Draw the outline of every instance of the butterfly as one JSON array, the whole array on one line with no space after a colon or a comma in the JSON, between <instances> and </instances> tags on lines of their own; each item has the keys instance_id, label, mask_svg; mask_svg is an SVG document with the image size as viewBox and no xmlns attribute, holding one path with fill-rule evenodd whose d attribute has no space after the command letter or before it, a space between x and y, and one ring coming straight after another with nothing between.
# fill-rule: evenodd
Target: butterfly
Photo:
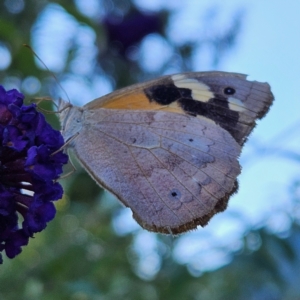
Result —
<instances>
[{"instance_id":1,"label":"butterfly","mask_svg":"<svg viewBox=\"0 0 300 300\"><path fill-rule=\"evenodd\" d=\"M215 72L195 72L170 75L124 88L94 100L79 108L61 100L59 106L61 127L67 148L72 148L80 163L100 186L114 194L124 205L130 208L136 221L144 228L151 231L169 234L179 234L207 224L211 217L217 213L226 209L229 198L238 189L237 176L242 172L238 159L243 145L255 125L255 121L265 116L274 100L269 84L246 80L246 74Z\"/></svg>"}]
</instances>

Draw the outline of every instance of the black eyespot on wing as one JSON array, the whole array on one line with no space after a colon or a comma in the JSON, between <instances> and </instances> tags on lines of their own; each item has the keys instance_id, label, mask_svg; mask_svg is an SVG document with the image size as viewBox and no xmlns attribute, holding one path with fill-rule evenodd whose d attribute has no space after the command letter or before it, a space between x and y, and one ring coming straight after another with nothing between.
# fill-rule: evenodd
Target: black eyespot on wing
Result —
<instances>
[{"instance_id":1,"label":"black eyespot on wing","mask_svg":"<svg viewBox=\"0 0 300 300\"><path fill-rule=\"evenodd\" d=\"M226 87L224 90L224 94L227 95L234 95L236 91L234 88L230 87Z\"/></svg>"}]
</instances>

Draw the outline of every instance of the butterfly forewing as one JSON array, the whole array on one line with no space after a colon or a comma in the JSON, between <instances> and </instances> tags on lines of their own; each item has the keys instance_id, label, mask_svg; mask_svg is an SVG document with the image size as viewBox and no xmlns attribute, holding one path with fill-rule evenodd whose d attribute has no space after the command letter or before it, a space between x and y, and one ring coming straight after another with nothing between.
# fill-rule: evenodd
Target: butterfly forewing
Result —
<instances>
[{"instance_id":1,"label":"butterfly forewing","mask_svg":"<svg viewBox=\"0 0 300 300\"><path fill-rule=\"evenodd\" d=\"M88 103L85 107L88 109L100 108L142 110L161 110L179 113L187 113L196 116L204 116L211 120L226 130L242 145L254 127L256 119L262 118L267 112L273 100L273 96L267 83L246 80L246 75L234 73L218 72L201 72L199 73L187 73L165 76L158 79L147 82L134 85L112 93Z\"/></svg>"}]
</instances>

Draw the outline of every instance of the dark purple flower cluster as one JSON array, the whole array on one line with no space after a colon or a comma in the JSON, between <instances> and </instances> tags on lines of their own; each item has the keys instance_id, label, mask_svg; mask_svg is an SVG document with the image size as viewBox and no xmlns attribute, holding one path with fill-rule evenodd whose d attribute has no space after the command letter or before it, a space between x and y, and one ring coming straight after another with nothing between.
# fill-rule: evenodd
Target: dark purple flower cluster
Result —
<instances>
[{"instance_id":1,"label":"dark purple flower cluster","mask_svg":"<svg viewBox=\"0 0 300 300\"><path fill-rule=\"evenodd\" d=\"M44 116L36 110L36 105L32 104L27 106L23 105L24 96L15 89L7 91L0 85L0 201L0 252L4 250L8 258L13 258L22 251L21 247L28 244L29 237L33 237L34 233L42 231L50 220L54 218L56 210L52 201L60 199L63 193L61 185L55 181L62 172L62 166L67 163L69 157L61 151L55 153L64 143L63 138L59 131L53 129L45 120ZM0 253L0 263L2 263L2 257Z\"/></svg>"}]
</instances>

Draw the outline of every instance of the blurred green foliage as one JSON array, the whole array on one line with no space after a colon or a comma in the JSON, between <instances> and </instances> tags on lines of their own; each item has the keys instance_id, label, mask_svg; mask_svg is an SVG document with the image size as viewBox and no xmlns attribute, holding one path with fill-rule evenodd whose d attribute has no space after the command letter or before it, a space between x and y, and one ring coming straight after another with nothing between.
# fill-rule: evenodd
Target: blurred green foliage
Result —
<instances>
[{"instance_id":1,"label":"blurred green foliage","mask_svg":"<svg viewBox=\"0 0 300 300\"><path fill-rule=\"evenodd\" d=\"M66 190L64 198L57 203L57 216L48 226L46 230L35 237L17 258L12 260L4 259L4 264L0 266L0 299L72 299L76 300L95 299L150 299L254 299L299 299L300 291L300 256L298 250L300 246L300 229L297 217L291 220L292 226L283 236L278 236L265 228L249 229L241 242L241 246L232 256L230 263L214 271L194 275L190 268L177 262L174 258L173 253L176 238L153 234L156 245L154 257L159 260L152 264L156 268L148 277L141 267L143 263L134 245L136 240L142 229L134 229L125 234L118 233L112 222L121 211L121 206L98 187L79 166L77 172L67 179L62 180ZM171 26L172 10L156 11L155 15L159 20L160 27L157 33L167 43L171 50L171 54L159 68L151 71L145 69L135 55L142 38L136 42L128 52L120 50L120 41L109 40L108 28L103 20L121 15L124 19L138 10L131 1L100 1L103 9L101 18L95 19L83 14L73 2L64 0L58 1L26 1L16 0L0 2L0 46L7 48L11 56L11 65L0 72L0 81L10 86L15 85L25 93L24 82L28 76L37 77L41 84L41 90L26 95L29 99L37 95L48 94L57 86L47 71L37 66L32 53L21 45L25 43L31 44L37 33L36 29L41 12L51 4L56 3L79 24L86 26L96 33L95 45L98 50L93 70L87 79L90 83L94 74L104 76L115 87L123 86L167 72L171 63L176 71L193 70L192 58L196 50L209 42L212 47L211 64L214 68L235 45L243 19L240 11L234 12L228 31L212 36L210 41L200 36L180 45L169 39L166 28ZM72 73L71 65L76 57L79 45L71 40L65 64L58 76L62 81ZM295 182L290 191L295 203L295 210L299 208L299 183ZM210 18L203 20L203 26L209 26ZM49 120L58 126L56 118L52 115ZM50 104L45 102L43 107L49 110ZM151 257L147 266L151 268Z\"/></svg>"}]
</instances>

